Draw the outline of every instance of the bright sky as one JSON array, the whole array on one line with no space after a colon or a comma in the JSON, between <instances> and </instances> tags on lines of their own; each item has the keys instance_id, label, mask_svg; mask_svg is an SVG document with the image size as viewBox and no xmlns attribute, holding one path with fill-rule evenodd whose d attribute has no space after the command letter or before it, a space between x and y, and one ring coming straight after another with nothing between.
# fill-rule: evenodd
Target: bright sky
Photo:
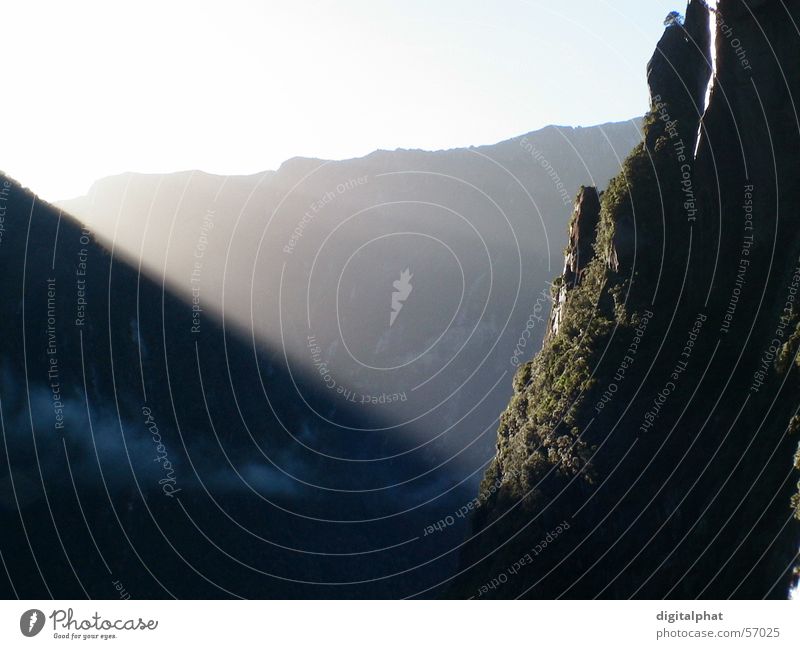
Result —
<instances>
[{"instance_id":1,"label":"bright sky","mask_svg":"<svg viewBox=\"0 0 800 649\"><path fill-rule=\"evenodd\" d=\"M337 159L364 155L377 148L444 148L492 143L551 124L586 125L629 118L646 111L645 64L663 30L662 21L671 9L683 11L686 2L663 0L274 0L166 1L48 0L5 3L0 44L2 103L0 168L51 201L83 194L96 178L126 171L157 172L196 169L219 173L249 173L278 167L283 160L298 155Z\"/></svg>"}]
</instances>

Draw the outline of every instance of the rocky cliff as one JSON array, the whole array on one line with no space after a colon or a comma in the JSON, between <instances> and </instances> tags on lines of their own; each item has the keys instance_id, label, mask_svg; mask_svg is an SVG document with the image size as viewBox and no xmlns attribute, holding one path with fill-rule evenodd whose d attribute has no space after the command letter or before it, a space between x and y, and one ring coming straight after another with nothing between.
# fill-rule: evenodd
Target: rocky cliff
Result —
<instances>
[{"instance_id":1,"label":"rocky cliff","mask_svg":"<svg viewBox=\"0 0 800 649\"><path fill-rule=\"evenodd\" d=\"M702 1L690 1L683 21L668 25L647 70L652 102L643 143L635 148L600 199L596 228L586 202L592 191L582 190L576 203L563 276L555 280L558 294L543 350L515 374L514 395L500 420L496 455L483 480L473 532L451 593L471 597L615 597L670 598L786 597L800 540L797 491L798 445L798 308L795 303L800 280L800 128L796 108L800 95L800 2L721 0L713 13ZM703 106L711 67L709 21L716 32L716 72L707 109Z\"/></svg>"},{"instance_id":2,"label":"rocky cliff","mask_svg":"<svg viewBox=\"0 0 800 649\"><path fill-rule=\"evenodd\" d=\"M548 338L558 333L564 313L568 292L580 284L584 272L594 255L594 242L596 230L599 221L600 205L599 195L596 188L582 186L575 201L573 213L569 225L568 245L565 253L564 270L553 286L555 292L554 303L549 319L546 334Z\"/></svg>"}]
</instances>

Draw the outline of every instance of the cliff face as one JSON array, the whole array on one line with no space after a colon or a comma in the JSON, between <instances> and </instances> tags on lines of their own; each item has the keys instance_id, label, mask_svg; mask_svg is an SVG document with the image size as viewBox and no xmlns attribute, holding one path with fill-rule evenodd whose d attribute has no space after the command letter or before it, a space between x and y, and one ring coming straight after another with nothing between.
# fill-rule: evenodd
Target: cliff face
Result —
<instances>
[{"instance_id":1,"label":"cliff face","mask_svg":"<svg viewBox=\"0 0 800 649\"><path fill-rule=\"evenodd\" d=\"M500 420L496 457L485 475L473 535L462 556L462 571L451 592L462 597L786 597L799 541L796 459L800 383L795 359L800 339L796 298L800 282L800 126L795 108L800 97L800 3L720 0L715 17L717 73L706 112L702 108L709 71L709 11L703 2L689 2L684 24L668 26L647 69L652 102L643 144L634 149L601 198L591 260L576 274L572 258L586 259L586 232L573 227L549 334L540 353L516 373L513 398Z\"/></svg>"},{"instance_id":2,"label":"cliff face","mask_svg":"<svg viewBox=\"0 0 800 649\"><path fill-rule=\"evenodd\" d=\"M568 293L580 284L584 272L594 255L594 240L600 213L600 201L596 187L582 187L578 192L569 226L569 238L565 256L564 269L554 288L556 292L553 308L550 315L546 336L548 338L556 334L559 330Z\"/></svg>"},{"instance_id":3,"label":"cliff face","mask_svg":"<svg viewBox=\"0 0 800 649\"><path fill-rule=\"evenodd\" d=\"M702 112L707 88L712 71L710 49L709 10L703 1L693 1L688 4L684 22L676 21L668 26L647 66L647 79L651 100L651 108L656 109L659 115L668 114L679 124L688 149L694 151L698 131L687 130L696 122L698 114ZM653 139L669 128L664 119L663 129L650 129L651 145Z\"/></svg>"}]
</instances>

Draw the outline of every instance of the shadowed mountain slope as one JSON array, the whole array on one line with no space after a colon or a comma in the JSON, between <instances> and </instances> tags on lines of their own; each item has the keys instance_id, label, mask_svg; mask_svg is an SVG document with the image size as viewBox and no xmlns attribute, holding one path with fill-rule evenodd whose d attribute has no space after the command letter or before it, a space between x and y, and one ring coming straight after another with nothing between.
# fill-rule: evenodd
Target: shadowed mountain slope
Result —
<instances>
[{"instance_id":1,"label":"shadowed mountain slope","mask_svg":"<svg viewBox=\"0 0 800 649\"><path fill-rule=\"evenodd\" d=\"M440 582L454 567L446 536L420 541L423 529L467 497L443 445L434 438L421 445L400 427L388 431L378 414L334 399L319 383L287 375L280 352L242 336L209 316L195 333L191 304L95 241L88 230L7 178L1 177L0 272L3 276L0 373L0 530L0 591L6 597L117 598L119 582L131 597L381 597L409 595ZM334 416L344 423L357 423L363 430L344 430L325 421Z\"/></svg>"}]
</instances>

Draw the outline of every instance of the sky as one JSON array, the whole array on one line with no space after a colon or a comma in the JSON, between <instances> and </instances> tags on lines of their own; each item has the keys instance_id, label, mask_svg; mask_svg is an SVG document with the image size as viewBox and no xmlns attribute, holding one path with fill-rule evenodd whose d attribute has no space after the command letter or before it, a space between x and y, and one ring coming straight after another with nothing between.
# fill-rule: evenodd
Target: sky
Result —
<instances>
[{"instance_id":1,"label":"sky","mask_svg":"<svg viewBox=\"0 0 800 649\"><path fill-rule=\"evenodd\" d=\"M227 175L277 169L284 160L296 156L342 159L365 155L373 150L403 148L440 149L493 143L552 124L584 126L643 115L647 107L645 66L663 30L663 19L671 9L683 10L686 3L657 0L317 0L136 1L48 0L5 5L0 43L2 106L0 169L51 201L83 195L95 179L125 171L162 172L195 169Z\"/></svg>"}]
</instances>

